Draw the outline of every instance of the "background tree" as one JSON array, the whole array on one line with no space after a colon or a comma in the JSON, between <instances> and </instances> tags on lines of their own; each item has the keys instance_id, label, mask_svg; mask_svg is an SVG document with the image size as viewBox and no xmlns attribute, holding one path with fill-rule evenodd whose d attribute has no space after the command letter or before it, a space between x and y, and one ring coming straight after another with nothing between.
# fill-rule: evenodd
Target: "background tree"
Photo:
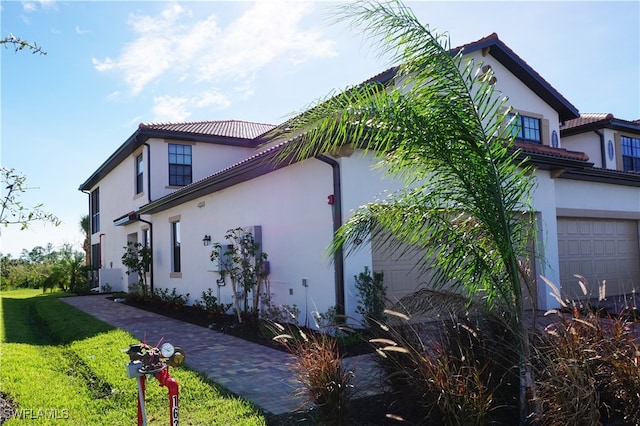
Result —
<instances>
[{"instance_id":1,"label":"background tree","mask_svg":"<svg viewBox=\"0 0 640 426\"><path fill-rule=\"evenodd\" d=\"M79 224L84 236L83 244L82 246L85 253L85 264L90 266L90 252L91 248L90 241L90 225L89 216L88 214L81 217Z\"/></svg>"},{"instance_id":2,"label":"background tree","mask_svg":"<svg viewBox=\"0 0 640 426\"><path fill-rule=\"evenodd\" d=\"M302 159L336 150L345 144L353 143L376 157L385 173L404 180L404 189L383 200L375 201L358 209L336 234L332 251L345 247L347 254L361 246L357 243L372 236L393 249L401 250L408 244L426 252L420 267L436 271L430 286L437 287L452 284L471 297L481 299L487 309L505 311L515 338L514 349L518 352L521 389L521 416L525 415L525 391L530 385L527 373L527 330L524 315L522 280L527 284L519 259L526 257L526 243L532 232L524 212L531 212L530 193L533 186L532 171L513 150L514 138L508 116L507 99L494 90L491 70L478 73L483 64L463 60L461 53L453 55L447 38L419 22L413 13L400 2L381 3L362 1L341 6L337 20L348 20L376 44L381 55L390 57L398 65L393 83L384 87L377 83L363 84L331 97L289 123L300 136L281 151L280 160Z\"/></svg>"},{"instance_id":3,"label":"background tree","mask_svg":"<svg viewBox=\"0 0 640 426\"><path fill-rule=\"evenodd\" d=\"M84 257L82 253L73 250L71 245L65 244L58 253L58 259L55 263L53 270L53 275L60 278L55 281L62 290L80 293L88 290L88 283L86 277L86 267L84 263Z\"/></svg>"},{"instance_id":4,"label":"background tree","mask_svg":"<svg viewBox=\"0 0 640 426\"><path fill-rule=\"evenodd\" d=\"M39 204L30 208L24 206L19 200L19 196L29 189L26 185L26 176L17 172L12 168L0 167L0 180L3 192L2 197L2 205L0 211L0 224L6 226L16 224L21 226L21 229L27 229L30 223L37 221L41 221L53 223L56 227L60 224L60 220L54 215L43 210L43 204Z\"/></svg>"},{"instance_id":5,"label":"background tree","mask_svg":"<svg viewBox=\"0 0 640 426\"><path fill-rule=\"evenodd\" d=\"M72 246L68 244L63 245L59 250L55 250L51 243L45 247L37 246L30 250L24 249L18 259L14 259L9 255L4 255L0 257L2 269L2 289L7 290L15 288L37 288L50 289L59 288L64 291L69 291L81 293L87 290L86 270L82 253L73 250Z\"/></svg>"},{"instance_id":6,"label":"background tree","mask_svg":"<svg viewBox=\"0 0 640 426\"><path fill-rule=\"evenodd\" d=\"M12 34L1 39L0 40L0 44L5 46L6 49L11 45L15 50L17 52L25 49L29 51L34 54L38 54L45 55L48 53L35 43L37 42L29 42L22 39Z\"/></svg>"}]
</instances>

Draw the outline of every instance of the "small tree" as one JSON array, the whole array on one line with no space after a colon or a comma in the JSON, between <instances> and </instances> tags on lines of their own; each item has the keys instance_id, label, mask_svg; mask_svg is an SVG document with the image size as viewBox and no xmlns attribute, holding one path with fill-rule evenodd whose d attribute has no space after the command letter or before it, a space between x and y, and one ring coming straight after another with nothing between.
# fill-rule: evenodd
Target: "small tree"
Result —
<instances>
[{"instance_id":1,"label":"small tree","mask_svg":"<svg viewBox=\"0 0 640 426\"><path fill-rule=\"evenodd\" d=\"M124 247L125 251L122 257L123 265L128 267L127 274L133 273L137 273L138 277L138 284L141 288L144 296L147 296L147 279L146 274L152 262L152 256L150 248L143 245L143 244L136 242L128 242L126 247Z\"/></svg>"},{"instance_id":2,"label":"small tree","mask_svg":"<svg viewBox=\"0 0 640 426\"><path fill-rule=\"evenodd\" d=\"M248 312L248 293L253 291L252 313L258 311L261 287L266 278L265 265L267 254L262 251L259 243L254 240L253 234L240 228L229 229L224 237L229 242L223 252L223 246L219 243L214 244L210 257L211 261L220 262L221 268L220 273L223 280L229 275L234 296L234 304L238 321L242 323L241 311ZM243 309L241 309L240 298L243 302Z\"/></svg>"},{"instance_id":3,"label":"small tree","mask_svg":"<svg viewBox=\"0 0 640 426\"><path fill-rule=\"evenodd\" d=\"M355 280L355 286L359 293L360 298L356 310L363 318L363 325L367 326L370 328L385 321L386 317L384 313L386 298L386 288L383 284L383 272L373 272L373 276L367 266L358 276L354 276Z\"/></svg>"}]
</instances>

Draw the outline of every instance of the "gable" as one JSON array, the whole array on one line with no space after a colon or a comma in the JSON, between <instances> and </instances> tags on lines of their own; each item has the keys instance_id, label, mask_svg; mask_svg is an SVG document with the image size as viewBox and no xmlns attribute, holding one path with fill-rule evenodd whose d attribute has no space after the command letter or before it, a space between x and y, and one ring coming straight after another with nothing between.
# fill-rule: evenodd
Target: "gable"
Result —
<instances>
[{"instance_id":1,"label":"gable","mask_svg":"<svg viewBox=\"0 0 640 426\"><path fill-rule=\"evenodd\" d=\"M495 32L490 35L477 41L452 49L451 52L455 54L461 51L465 54L469 54L473 52L479 52L481 56L485 57L489 54L494 58L522 82L526 86L535 93L558 113L560 121L563 121L579 117L578 109L574 106L521 58L500 40Z\"/></svg>"}]
</instances>

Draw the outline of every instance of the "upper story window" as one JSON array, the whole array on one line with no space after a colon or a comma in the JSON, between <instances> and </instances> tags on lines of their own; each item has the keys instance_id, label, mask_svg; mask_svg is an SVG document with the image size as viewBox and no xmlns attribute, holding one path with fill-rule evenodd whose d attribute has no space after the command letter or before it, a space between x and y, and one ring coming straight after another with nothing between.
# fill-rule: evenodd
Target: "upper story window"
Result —
<instances>
[{"instance_id":1,"label":"upper story window","mask_svg":"<svg viewBox=\"0 0 640 426\"><path fill-rule=\"evenodd\" d=\"M192 148L190 145L170 144L168 145L169 161L169 186L183 186L192 183Z\"/></svg>"},{"instance_id":2,"label":"upper story window","mask_svg":"<svg viewBox=\"0 0 640 426\"><path fill-rule=\"evenodd\" d=\"M625 136L621 136L622 155L623 169L625 171L640 171L640 138L634 138Z\"/></svg>"},{"instance_id":3,"label":"upper story window","mask_svg":"<svg viewBox=\"0 0 640 426\"><path fill-rule=\"evenodd\" d=\"M91 192L90 198L91 218L91 234L96 233L100 231L100 213L99 192L99 188L97 188Z\"/></svg>"},{"instance_id":4,"label":"upper story window","mask_svg":"<svg viewBox=\"0 0 640 426\"><path fill-rule=\"evenodd\" d=\"M541 143L542 139L541 134L541 119L519 114L509 114L510 119L515 116L512 133L517 139L529 142Z\"/></svg>"},{"instance_id":5,"label":"upper story window","mask_svg":"<svg viewBox=\"0 0 640 426\"><path fill-rule=\"evenodd\" d=\"M144 175L143 166L143 157L142 153L137 156L136 155L135 163L136 181L136 185L135 183L136 190L135 194L139 194L143 192L143 173Z\"/></svg>"}]
</instances>

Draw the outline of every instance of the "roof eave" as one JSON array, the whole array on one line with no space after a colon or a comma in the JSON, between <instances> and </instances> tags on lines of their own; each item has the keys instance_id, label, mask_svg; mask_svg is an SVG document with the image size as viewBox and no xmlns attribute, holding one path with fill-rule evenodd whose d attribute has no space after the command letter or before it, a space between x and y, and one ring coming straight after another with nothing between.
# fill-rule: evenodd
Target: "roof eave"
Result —
<instances>
[{"instance_id":1,"label":"roof eave","mask_svg":"<svg viewBox=\"0 0 640 426\"><path fill-rule=\"evenodd\" d=\"M555 170L559 169L568 170L578 170L592 167L593 163L582 160L559 157L551 156L543 154L530 153L526 152L521 152L518 158L531 163L537 168L544 170Z\"/></svg>"},{"instance_id":2,"label":"roof eave","mask_svg":"<svg viewBox=\"0 0 640 426\"><path fill-rule=\"evenodd\" d=\"M104 162L96 170L86 181L79 186L79 191L89 191L118 164L134 152L143 142L143 138L147 140L139 128Z\"/></svg>"},{"instance_id":3,"label":"roof eave","mask_svg":"<svg viewBox=\"0 0 640 426\"><path fill-rule=\"evenodd\" d=\"M571 170L559 176L562 178L587 181L627 186L640 187L640 174L622 173L620 171L592 168L587 169L582 169Z\"/></svg>"},{"instance_id":4,"label":"roof eave","mask_svg":"<svg viewBox=\"0 0 640 426\"><path fill-rule=\"evenodd\" d=\"M616 130L627 131L640 134L640 126L630 122L616 119L612 119L600 120L565 129L560 128L560 136L569 136L588 132L605 128Z\"/></svg>"},{"instance_id":5,"label":"roof eave","mask_svg":"<svg viewBox=\"0 0 640 426\"><path fill-rule=\"evenodd\" d=\"M138 129L79 187L80 191L90 191L96 184L149 139L153 138L193 142L215 143L215 144L249 148L255 148L256 144L255 140L251 139L213 135L208 135L153 129L143 127Z\"/></svg>"}]
</instances>

